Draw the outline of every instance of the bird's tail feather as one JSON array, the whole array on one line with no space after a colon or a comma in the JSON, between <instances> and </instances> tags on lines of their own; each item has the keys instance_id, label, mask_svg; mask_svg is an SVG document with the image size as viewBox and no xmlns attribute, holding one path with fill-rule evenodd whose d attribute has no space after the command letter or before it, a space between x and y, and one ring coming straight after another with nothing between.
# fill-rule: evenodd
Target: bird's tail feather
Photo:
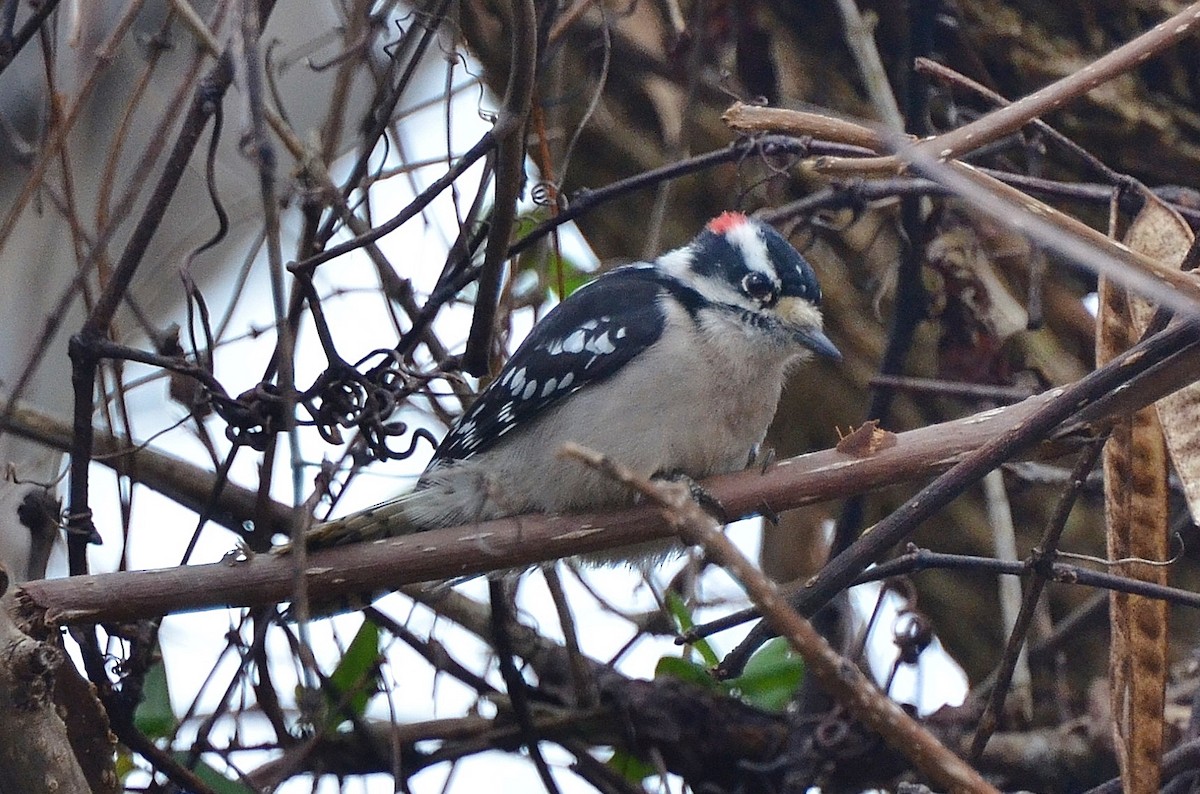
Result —
<instances>
[{"instance_id":1,"label":"bird's tail feather","mask_svg":"<svg viewBox=\"0 0 1200 794\"><path fill-rule=\"evenodd\" d=\"M411 510L415 494L408 493L346 516L316 525L306 535L308 549L321 549L413 533L423 529L412 519ZM278 548L281 552L290 549L290 544Z\"/></svg>"}]
</instances>

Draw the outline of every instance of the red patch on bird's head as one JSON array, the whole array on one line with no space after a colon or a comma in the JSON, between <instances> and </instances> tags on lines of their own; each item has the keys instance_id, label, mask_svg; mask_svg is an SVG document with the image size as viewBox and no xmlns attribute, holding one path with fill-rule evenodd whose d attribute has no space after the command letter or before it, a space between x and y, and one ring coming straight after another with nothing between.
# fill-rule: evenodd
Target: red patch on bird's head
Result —
<instances>
[{"instance_id":1,"label":"red patch on bird's head","mask_svg":"<svg viewBox=\"0 0 1200 794\"><path fill-rule=\"evenodd\" d=\"M748 222L747 216L742 213L733 211L727 211L708 222L706 228L714 234L723 235L740 226Z\"/></svg>"}]
</instances>

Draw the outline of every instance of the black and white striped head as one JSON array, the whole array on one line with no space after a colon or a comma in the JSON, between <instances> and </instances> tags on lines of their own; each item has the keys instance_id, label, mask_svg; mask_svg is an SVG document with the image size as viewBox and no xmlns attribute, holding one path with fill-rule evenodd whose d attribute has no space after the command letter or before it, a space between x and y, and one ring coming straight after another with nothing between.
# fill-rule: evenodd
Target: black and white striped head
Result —
<instances>
[{"instance_id":1,"label":"black and white striped head","mask_svg":"<svg viewBox=\"0 0 1200 794\"><path fill-rule=\"evenodd\" d=\"M813 267L771 226L736 212L726 212L709 222L701 233L687 246L662 256L658 264L698 293L707 305L737 313L748 323L785 334L793 341L825 357L841 359L840 353L823 331L820 309L821 291Z\"/></svg>"}]
</instances>

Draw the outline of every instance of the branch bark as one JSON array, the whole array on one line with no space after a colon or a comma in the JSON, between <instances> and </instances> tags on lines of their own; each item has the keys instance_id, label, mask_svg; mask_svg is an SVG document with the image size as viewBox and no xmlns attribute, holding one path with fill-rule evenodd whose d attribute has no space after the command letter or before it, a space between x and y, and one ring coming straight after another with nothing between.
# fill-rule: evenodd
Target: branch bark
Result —
<instances>
[{"instance_id":1,"label":"branch bark","mask_svg":"<svg viewBox=\"0 0 1200 794\"><path fill-rule=\"evenodd\" d=\"M591 553L673 536L671 528L653 508L639 507L615 512L560 516L528 515L313 552L306 571L309 591L331 599L371 591L527 566L572 555ZM704 485L731 515L776 512L933 475L949 467L974 450L1019 426L1062 393L1055 389L1012 406L986 411L966 418L899 434L895 445L864 458L829 449L784 460L763 471L755 469L709 479ZM127 571L24 583L18 592L24 614L60 625L136 619L227 606L259 606L288 600L293 590L292 562L287 556L267 554L205 565L142 571ZM1051 446L1046 450L1054 455L1062 451Z\"/></svg>"},{"instance_id":2,"label":"branch bark","mask_svg":"<svg viewBox=\"0 0 1200 794\"><path fill-rule=\"evenodd\" d=\"M93 789L76 758L69 741L67 727L59 715L53 697L57 670L67 659L60 649L35 639L20 631L6 609L0 609L0 651L5 663L0 665L0 792L25 792L56 791L89 792ZM109 775L115 783L115 775L109 766Z\"/></svg>"}]
</instances>

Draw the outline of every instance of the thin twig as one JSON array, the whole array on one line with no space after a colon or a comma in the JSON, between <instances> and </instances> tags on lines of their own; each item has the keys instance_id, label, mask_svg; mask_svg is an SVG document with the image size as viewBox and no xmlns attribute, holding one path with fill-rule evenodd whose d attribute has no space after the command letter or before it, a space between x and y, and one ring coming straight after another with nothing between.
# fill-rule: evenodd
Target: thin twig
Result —
<instances>
[{"instance_id":1,"label":"thin twig","mask_svg":"<svg viewBox=\"0 0 1200 794\"><path fill-rule=\"evenodd\" d=\"M494 134L489 130L469 150L459 157L451 168L406 205L402 211L392 218L376 227L365 229L350 240L326 249L306 259L288 266L293 271L311 272L324 263L375 242L399 228L426 208L434 199L448 188L467 170L486 154L494 145Z\"/></svg>"},{"instance_id":2,"label":"thin twig","mask_svg":"<svg viewBox=\"0 0 1200 794\"><path fill-rule=\"evenodd\" d=\"M447 673L475 691L482 696L489 696L497 694L498 690L481 676L475 673L452 657L438 641L432 638L423 639L405 625L373 605L363 610L364 616L406 644L422 657L436 671Z\"/></svg>"},{"instance_id":3,"label":"thin twig","mask_svg":"<svg viewBox=\"0 0 1200 794\"><path fill-rule=\"evenodd\" d=\"M576 623L556 566L546 566L541 570L550 593L564 638L564 642L570 659L570 670L577 701L584 705L593 705L597 700L594 683L590 679L580 646Z\"/></svg>"},{"instance_id":4,"label":"thin twig","mask_svg":"<svg viewBox=\"0 0 1200 794\"><path fill-rule=\"evenodd\" d=\"M807 671L811 672L827 691L868 727L877 732L895 749L905 755L923 774L951 791L991 792L996 791L978 773L943 745L895 702L886 697L853 662L840 656L813 627L809 622L788 606L777 586L751 564L721 532L719 523L693 500L687 487L677 483L655 483L641 477L599 454L575 445L568 445L564 453L631 487L660 506L684 541L702 547L708 559L720 565L739 582L767 619L805 661Z\"/></svg>"},{"instance_id":5,"label":"thin twig","mask_svg":"<svg viewBox=\"0 0 1200 794\"><path fill-rule=\"evenodd\" d=\"M1106 277L1146 298L1184 315L1200 315L1200 282L1192 275L1173 268L1163 268L1159 262L1119 244L1073 217L1066 215L1010 186L960 162L942 162L927 155L917 147L910 147L901 154L915 172L939 182L975 208L1029 238L1042 247L1093 272Z\"/></svg>"},{"instance_id":6,"label":"thin twig","mask_svg":"<svg viewBox=\"0 0 1200 794\"><path fill-rule=\"evenodd\" d=\"M5 20L6 26L4 33L7 38L0 41L4 46L0 48L0 74L6 69L38 32L46 21L56 11L60 0L47 0L36 5L20 29L14 33L10 26L15 20L16 11L20 3L16 0L10 0L5 3L5 9L14 16Z\"/></svg>"},{"instance_id":7,"label":"thin twig","mask_svg":"<svg viewBox=\"0 0 1200 794\"><path fill-rule=\"evenodd\" d=\"M506 686L513 712L521 733L521 739L527 750L545 790L550 794L559 794L559 790L540 748L540 738L531 710L530 686L517 668L510 628L516 621L510 608L510 598L502 579L490 578L487 582L492 613L492 629L491 643L497 657L499 669Z\"/></svg>"},{"instance_id":8,"label":"thin twig","mask_svg":"<svg viewBox=\"0 0 1200 794\"><path fill-rule=\"evenodd\" d=\"M1182 321L1132 348L1073 384L1055 391L1056 396L1031 414L1024 423L995 437L908 500L857 540L844 552L831 560L797 597L793 604L803 613L812 614L855 580L868 565L879 562L890 549L907 538L920 525L994 468L1045 437L1058 425L1079 412L1081 406L1109 393L1134 370L1145 371L1168 354L1200 345L1200 318ZM764 639L763 632L753 632L726 659L722 666L722 674L736 675L754 647Z\"/></svg>"},{"instance_id":9,"label":"thin twig","mask_svg":"<svg viewBox=\"0 0 1200 794\"><path fill-rule=\"evenodd\" d=\"M829 186L815 191L800 199L757 212L755 216L773 224L814 213L825 208L853 208L872 201L906 195L935 196L954 195L951 191L939 183L917 177L906 176L888 178L837 180ZM979 171L1030 195L1093 204L1109 204L1114 196L1112 186L1096 183L1065 182L980 167ZM1170 187L1150 189L1154 194L1194 225L1200 224L1200 210L1175 201L1166 201L1174 191ZM813 148L819 147L819 142L813 142Z\"/></svg>"},{"instance_id":10,"label":"thin twig","mask_svg":"<svg viewBox=\"0 0 1200 794\"><path fill-rule=\"evenodd\" d=\"M1016 562L1018 558L1016 535L1009 498L1005 487L1003 470L998 468L989 472L983 479L982 484L989 523L995 548L995 555L998 559ZM1020 641L1016 642L1015 656L1011 670L1011 685L1015 710L1026 720L1032 717L1032 678L1022 632ZM1003 577L998 583L999 604L1002 630L1011 637L1017 634L1018 621L1023 605L1021 582ZM979 755L971 755L972 762L977 764Z\"/></svg>"},{"instance_id":11,"label":"thin twig","mask_svg":"<svg viewBox=\"0 0 1200 794\"><path fill-rule=\"evenodd\" d=\"M1183 10L1127 43L1107 53L1081 69L1077 69L1054 83L961 127L917 144L923 155L946 161L956 158L1016 132L1033 119L1060 108L1067 103L1118 76L1134 69L1152 57L1165 51L1188 37L1200 20L1200 3L1193 3ZM892 156L857 164L856 169L891 170L902 161Z\"/></svg>"},{"instance_id":12,"label":"thin twig","mask_svg":"<svg viewBox=\"0 0 1200 794\"><path fill-rule=\"evenodd\" d=\"M859 73L863 80L872 106L885 126L898 134L905 129L904 119L900 111L880 58L874 37L874 26L867 23L854 0L837 0L838 11L841 16L845 39L858 66Z\"/></svg>"},{"instance_id":13,"label":"thin twig","mask_svg":"<svg viewBox=\"0 0 1200 794\"><path fill-rule=\"evenodd\" d=\"M853 584L859 584L932 569L983 572L1001 575L1026 576L1035 565L1046 566L1042 574L1057 583L1100 588L1111 591L1143 596L1194 609L1200 609L1200 595L1194 591L1153 583L1118 574L1112 574L1072 564L1045 560L1039 555L1020 561L1007 561L969 555L949 554L917 549L874 567L862 574Z\"/></svg>"},{"instance_id":14,"label":"thin twig","mask_svg":"<svg viewBox=\"0 0 1200 794\"><path fill-rule=\"evenodd\" d=\"M916 59L914 67L917 72L966 89L971 91L1000 107L1006 107L1012 104L1006 97L934 60L924 57ZM1120 184L1130 179L1105 164L1077 143L1041 119L1036 117L1031 123L1034 128L1047 136L1056 144L1069 152L1114 185Z\"/></svg>"},{"instance_id":15,"label":"thin twig","mask_svg":"<svg viewBox=\"0 0 1200 794\"><path fill-rule=\"evenodd\" d=\"M1008 404L1021 401L1031 396L1031 391L1027 388L919 377L887 375L880 374L871 377L870 386L884 386L890 389L907 391L915 393Z\"/></svg>"},{"instance_id":16,"label":"thin twig","mask_svg":"<svg viewBox=\"0 0 1200 794\"><path fill-rule=\"evenodd\" d=\"M493 162L495 177L491 217L483 264L478 279L478 289L474 312L463 358L463 370L478 377L486 375L489 369L494 320L517 207L524 180L525 134L532 98L538 61L538 19L533 0L511 0L511 52L508 82L499 115L492 131L496 145Z\"/></svg>"},{"instance_id":17,"label":"thin twig","mask_svg":"<svg viewBox=\"0 0 1200 794\"><path fill-rule=\"evenodd\" d=\"M380 140L385 138L394 113L406 87L411 83L419 63L433 41L452 4L451 0L437 0L437 5L428 13L415 14L415 18L422 28L419 36L410 31L402 41L402 46L408 46L411 42L412 51L395 83L383 86L370 105L372 109L370 128L364 131L361 150L343 186L338 192L340 199L335 205L347 209L332 216L323 224L318 234L318 239L323 245L334 235L337 221L346 222L354 215L348 211L348 201L352 193L359 189L371 166L370 158ZM391 65L396 68L397 60ZM356 235L363 230L355 230Z\"/></svg>"},{"instance_id":18,"label":"thin twig","mask_svg":"<svg viewBox=\"0 0 1200 794\"><path fill-rule=\"evenodd\" d=\"M1004 653L998 665L990 697L981 716L968 757L977 763L997 725L997 715L1001 714L1010 679L1018 661L1037 606L1048 579L1044 574L1032 578L1025 592L1023 600L1010 632ZM1037 554L1040 559L1050 560L1057 551L1058 545L1073 507L1086 482L1088 474L1094 469L1104 444L1104 438L1099 438L1091 443L1081 454L1061 495L1039 544ZM1042 569L1035 561L1034 570L1041 573Z\"/></svg>"},{"instance_id":19,"label":"thin twig","mask_svg":"<svg viewBox=\"0 0 1200 794\"><path fill-rule=\"evenodd\" d=\"M73 102L46 140L38 149L38 155L32 166L19 195L10 204L4 220L0 225L0 248L6 244L28 202L34 197L48 170L58 156L60 150L66 143L69 134L85 109L93 91L106 71L101 68L93 68L88 72L86 81L78 88ZM98 50L98 62L103 63L105 56L114 52L133 24L145 0L136 0L128 5L115 25L111 34ZM47 5L53 7L55 2Z\"/></svg>"},{"instance_id":20,"label":"thin twig","mask_svg":"<svg viewBox=\"0 0 1200 794\"><path fill-rule=\"evenodd\" d=\"M1171 268L1164 268L1156 261L1117 243L1102 233L1005 183L959 161L949 161L931 154L924 146L917 144L900 147L898 138L893 144L899 150L893 159L917 174L934 180L981 211L1076 265L1107 277L1151 300L1184 314L1200 313L1200 283L1193 276ZM735 129L750 131L785 130L792 135L827 127L830 119L817 114L767 109L736 106L725 115ZM843 131L841 140L858 139L874 133L859 125L839 120L836 126ZM847 158L845 164L857 163L867 166L882 158ZM819 171L828 171L829 158L818 158L813 165ZM739 112L734 120L728 118L735 109ZM889 147L880 140L879 151Z\"/></svg>"}]
</instances>

